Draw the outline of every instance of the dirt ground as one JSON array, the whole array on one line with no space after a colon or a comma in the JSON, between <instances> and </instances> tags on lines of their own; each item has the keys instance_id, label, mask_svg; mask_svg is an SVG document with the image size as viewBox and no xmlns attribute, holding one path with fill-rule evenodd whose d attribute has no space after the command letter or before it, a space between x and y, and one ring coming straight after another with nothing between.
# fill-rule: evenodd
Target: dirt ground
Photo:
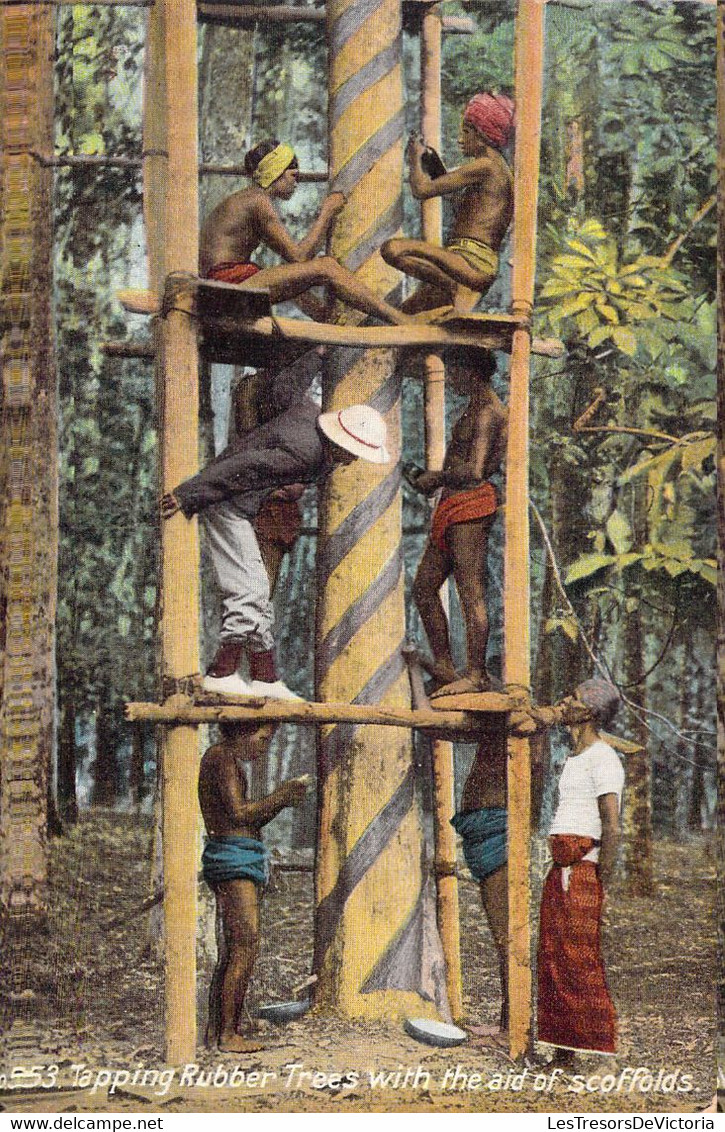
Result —
<instances>
[{"instance_id":1,"label":"dirt ground","mask_svg":"<svg viewBox=\"0 0 725 1132\"><path fill-rule=\"evenodd\" d=\"M627 898L621 887L612 889L605 933L609 982L620 1016L620 1051L615 1058L581 1057L567 1076L555 1076L545 1064L514 1066L504 1053L478 1048L470 1042L450 1050L432 1049L406 1036L399 1022L372 1024L310 1014L282 1028L256 1022L266 1049L254 1055L232 1055L199 1049L195 1068L165 1069L163 1048L163 963L148 942L149 915L137 911L149 889L149 822L129 815L94 813L52 845L51 912L47 929L3 941L2 1019L4 1036L0 1072L0 1111L24 1113L125 1111L151 1115L156 1112L573 1111L695 1112L708 1107L714 1094L715 872L704 843L656 842L656 893L653 899ZM248 1005L253 1016L259 1003L285 1000L310 971L312 928L312 873L278 871L263 904L263 944ZM494 1022L498 1009L498 987L492 942L481 912L477 888L462 868L460 882L464 1004L470 1022ZM207 934L200 946L200 1016L212 963Z\"/></svg>"}]
</instances>

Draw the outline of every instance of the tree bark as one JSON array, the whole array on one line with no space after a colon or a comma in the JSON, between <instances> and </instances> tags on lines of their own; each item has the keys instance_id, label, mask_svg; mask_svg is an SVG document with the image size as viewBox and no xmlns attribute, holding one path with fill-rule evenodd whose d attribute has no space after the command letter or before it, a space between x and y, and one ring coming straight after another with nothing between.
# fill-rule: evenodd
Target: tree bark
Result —
<instances>
[{"instance_id":1,"label":"tree bark","mask_svg":"<svg viewBox=\"0 0 725 1132\"><path fill-rule=\"evenodd\" d=\"M641 745L642 750L627 757L623 820L625 866L628 890L631 895L642 896L651 895L654 891L653 865L652 794L651 756L647 748L650 738L641 712L646 702L645 687L639 682L646 669L644 650L644 632L641 608L639 604L627 617L624 634L624 683L631 686L627 694L639 711L639 715L632 718L629 737ZM646 524L645 513L646 483L638 482L634 488L633 515L634 545L642 545L646 540Z\"/></svg>"},{"instance_id":2,"label":"tree bark","mask_svg":"<svg viewBox=\"0 0 725 1132\"><path fill-rule=\"evenodd\" d=\"M0 665L0 739L3 755L0 777L0 905L15 915L42 917L46 916L48 783L54 732L54 654L58 533L57 502L57 397L52 314L52 172L33 160L31 151L48 151L53 145L53 82L54 10L51 6L3 7L0 16L1 68L2 230L0 237L4 326L2 366L3 398L0 419L0 495L5 502L0 533L0 614L3 620L4 650Z\"/></svg>"},{"instance_id":3,"label":"tree bark","mask_svg":"<svg viewBox=\"0 0 725 1132\"><path fill-rule=\"evenodd\" d=\"M72 695L62 704L58 740L57 775L57 800L62 820L68 824L76 824L78 817L78 809L76 789L77 754L75 734L76 726L76 707Z\"/></svg>"}]
</instances>

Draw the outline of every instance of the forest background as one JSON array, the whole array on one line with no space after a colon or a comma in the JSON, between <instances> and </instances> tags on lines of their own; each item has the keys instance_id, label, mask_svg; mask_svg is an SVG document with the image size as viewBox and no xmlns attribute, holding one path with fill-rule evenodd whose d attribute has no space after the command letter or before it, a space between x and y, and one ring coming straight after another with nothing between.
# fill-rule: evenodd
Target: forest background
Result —
<instances>
[{"instance_id":1,"label":"forest background","mask_svg":"<svg viewBox=\"0 0 725 1132\"><path fill-rule=\"evenodd\" d=\"M653 831L683 839L713 824L715 803L715 463L716 268L715 9L690 2L595 3L567 0L548 4L535 329L564 339L564 358L533 360L531 446L533 665L536 699L551 704L592 672L596 656L628 698L619 726L645 750L627 758L627 865L630 883L645 891L651 883ZM140 167L75 166L57 171L55 202L55 294L61 467L57 652L57 829L69 827L86 805L147 809L155 792L154 737L123 723L125 701L156 699L154 628L158 534L155 417L152 366L102 355L99 343L146 329L120 310L116 290L145 284ZM269 135L292 142L306 171L326 167L325 25L257 23L244 29L204 25L200 39L201 162L237 165L250 144ZM56 148L62 153L140 156L144 17L142 9L60 8L57 45ZM456 144L461 108L475 90L512 88L514 4L499 2L446 5L446 13L468 14L476 33L443 38L443 156L449 168L460 160ZM314 614L315 497L306 493L303 535L283 566L277 601L279 653L286 682L311 699ZM202 383L200 460L205 460L226 441L230 389L244 373L218 367ZM261 789L291 774L314 770L314 737L304 729L281 728ZM404 458L423 462L421 382L414 374L402 373ZM424 545L428 507L405 488L403 532L408 586ZM272 838L297 848L314 843L314 799L298 813L276 823ZM298 236L308 226L326 188L305 183L284 209L284 220ZM404 36L408 127L418 129L418 36ZM497 544L489 566L493 632L488 656L500 654L501 556ZM205 174L201 179L201 215L242 183L238 177ZM215 597L206 563L204 655L215 648ZM491 310L507 306L507 270L484 301ZM406 194L406 232L418 230L418 208ZM409 637L424 643L416 613L408 607ZM464 646L454 597L452 614L459 657ZM459 783L471 750L456 749ZM553 758L561 758L561 740L554 735Z\"/></svg>"}]
</instances>

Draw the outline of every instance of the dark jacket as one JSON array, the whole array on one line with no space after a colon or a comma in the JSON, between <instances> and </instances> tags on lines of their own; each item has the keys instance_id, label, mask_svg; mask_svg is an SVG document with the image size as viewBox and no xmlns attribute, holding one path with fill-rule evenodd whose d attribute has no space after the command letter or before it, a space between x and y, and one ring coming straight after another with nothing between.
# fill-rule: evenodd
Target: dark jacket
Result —
<instances>
[{"instance_id":1,"label":"dark jacket","mask_svg":"<svg viewBox=\"0 0 725 1132\"><path fill-rule=\"evenodd\" d=\"M323 468L324 458L323 439L316 422L321 409L305 396L279 416L234 441L201 471L175 488L174 493L186 518L222 501L229 501L243 518L253 519L266 496L276 489L294 483L315 482Z\"/></svg>"}]
</instances>

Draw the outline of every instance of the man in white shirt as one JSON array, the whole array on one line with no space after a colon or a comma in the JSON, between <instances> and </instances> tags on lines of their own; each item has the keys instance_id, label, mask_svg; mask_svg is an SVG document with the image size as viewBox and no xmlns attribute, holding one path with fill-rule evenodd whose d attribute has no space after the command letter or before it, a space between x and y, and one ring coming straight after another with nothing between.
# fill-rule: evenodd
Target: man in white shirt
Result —
<instances>
[{"instance_id":1,"label":"man in white shirt","mask_svg":"<svg viewBox=\"0 0 725 1132\"><path fill-rule=\"evenodd\" d=\"M619 838L619 815L625 774L615 750L601 738L600 729L608 727L620 704L618 689L603 679L586 680L575 691L574 698L590 709L591 719L570 725L574 748L567 759L559 783L559 801L550 832L550 847L554 863L546 880L541 902L538 962L538 1039L559 1047L558 1062L570 1061L575 1050L614 1053L616 1042L616 1013L607 987L601 951L601 919L604 894L613 870Z\"/></svg>"}]
</instances>

